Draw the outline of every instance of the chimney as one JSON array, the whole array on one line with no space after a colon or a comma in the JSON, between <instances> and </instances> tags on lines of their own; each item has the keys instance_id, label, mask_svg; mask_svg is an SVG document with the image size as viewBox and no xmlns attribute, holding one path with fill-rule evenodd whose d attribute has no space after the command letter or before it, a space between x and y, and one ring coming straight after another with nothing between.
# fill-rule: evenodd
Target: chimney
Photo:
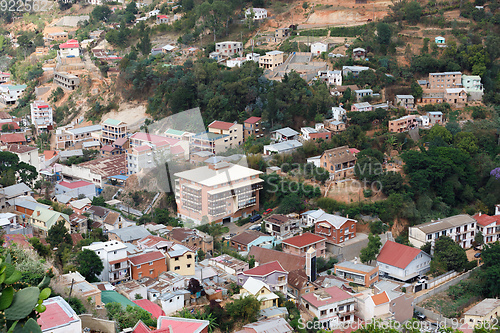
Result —
<instances>
[{"instance_id":1,"label":"chimney","mask_svg":"<svg viewBox=\"0 0 500 333\"><path fill-rule=\"evenodd\" d=\"M316 256L316 251L315 249L311 247L306 253L306 274L311 282L315 281L317 277Z\"/></svg>"},{"instance_id":2,"label":"chimney","mask_svg":"<svg viewBox=\"0 0 500 333\"><path fill-rule=\"evenodd\" d=\"M347 213L346 218L349 219L349 215Z\"/></svg>"},{"instance_id":3,"label":"chimney","mask_svg":"<svg viewBox=\"0 0 500 333\"><path fill-rule=\"evenodd\" d=\"M482 214L480 210L479 215L480 217Z\"/></svg>"},{"instance_id":4,"label":"chimney","mask_svg":"<svg viewBox=\"0 0 500 333\"><path fill-rule=\"evenodd\" d=\"M168 326L169 333L174 333L173 329L171 325Z\"/></svg>"},{"instance_id":5,"label":"chimney","mask_svg":"<svg viewBox=\"0 0 500 333\"><path fill-rule=\"evenodd\" d=\"M37 216L40 216L41 213L38 209L37 214Z\"/></svg>"}]
</instances>

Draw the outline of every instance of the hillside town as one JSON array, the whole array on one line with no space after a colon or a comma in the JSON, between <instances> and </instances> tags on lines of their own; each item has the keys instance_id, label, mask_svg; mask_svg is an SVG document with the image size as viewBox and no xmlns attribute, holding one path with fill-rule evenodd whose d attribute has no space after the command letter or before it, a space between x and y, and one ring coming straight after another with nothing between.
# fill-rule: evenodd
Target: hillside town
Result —
<instances>
[{"instance_id":1,"label":"hillside town","mask_svg":"<svg viewBox=\"0 0 500 333\"><path fill-rule=\"evenodd\" d=\"M491 333L500 331L500 74L499 8L496 1L452 1L445 3L415 0L389 4L378 0L310 1L162 1L49 1L0 11L0 237L0 307L2 332L203 333L437 332Z\"/></svg>"}]
</instances>

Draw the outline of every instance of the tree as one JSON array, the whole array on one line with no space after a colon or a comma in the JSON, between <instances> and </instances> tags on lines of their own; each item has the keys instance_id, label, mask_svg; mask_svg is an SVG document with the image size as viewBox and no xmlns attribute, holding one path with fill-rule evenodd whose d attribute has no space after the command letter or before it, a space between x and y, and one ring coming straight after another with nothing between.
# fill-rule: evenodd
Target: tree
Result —
<instances>
[{"instance_id":1,"label":"tree","mask_svg":"<svg viewBox=\"0 0 500 333\"><path fill-rule=\"evenodd\" d=\"M429 242L427 242L423 245L422 245L420 249L430 255L431 253L432 248L432 244Z\"/></svg>"},{"instance_id":2,"label":"tree","mask_svg":"<svg viewBox=\"0 0 500 333\"><path fill-rule=\"evenodd\" d=\"M106 303L105 307L107 311L108 318L117 322L120 329L122 330L126 328L134 327L139 320L143 321L146 326L150 326L157 327L157 320L147 311L137 306L128 305L124 310L123 306L119 303L116 302Z\"/></svg>"},{"instance_id":3,"label":"tree","mask_svg":"<svg viewBox=\"0 0 500 333\"><path fill-rule=\"evenodd\" d=\"M320 181L323 184L328 180L330 176L329 172L325 169L321 167L317 168L315 168L314 171L315 176L314 177L316 181Z\"/></svg>"},{"instance_id":4,"label":"tree","mask_svg":"<svg viewBox=\"0 0 500 333\"><path fill-rule=\"evenodd\" d=\"M88 249L81 250L83 251L78 252L76 258L77 270L85 277L88 282L97 282L99 281L97 277L101 273L104 268L102 261L98 255L95 252Z\"/></svg>"},{"instance_id":5,"label":"tree","mask_svg":"<svg viewBox=\"0 0 500 333\"><path fill-rule=\"evenodd\" d=\"M441 140L446 143L449 144L452 140L453 137L451 133L444 127L440 125L434 125L430 130L427 136L427 140L431 142L437 140Z\"/></svg>"},{"instance_id":6,"label":"tree","mask_svg":"<svg viewBox=\"0 0 500 333\"><path fill-rule=\"evenodd\" d=\"M361 251L360 255L360 259L363 263L367 263L373 261L371 260L375 260L380 250L380 248L382 244L380 238L380 236L370 233L368 237L368 245L364 248Z\"/></svg>"},{"instance_id":7,"label":"tree","mask_svg":"<svg viewBox=\"0 0 500 333\"><path fill-rule=\"evenodd\" d=\"M411 88L412 94L415 99L418 99L422 97L423 92L423 88L415 81L413 83L412 81Z\"/></svg>"},{"instance_id":8,"label":"tree","mask_svg":"<svg viewBox=\"0 0 500 333\"><path fill-rule=\"evenodd\" d=\"M411 1L406 4L404 8L405 18L407 20L411 23L414 24L418 23L422 14L422 8L418 1Z\"/></svg>"},{"instance_id":9,"label":"tree","mask_svg":"<svg viewBox=\"0 0 500 333\"><path fill-rule=\"evenodd\" d=\"M99 5L94 8L90 15L91 22L92 21L98 23L102 23L107 21L112 12L111 12L110 8L106 5Z\"/></svg>"},{"instance_id":10,"label":"tree","mask_svg":"<svg viewBox=\"0 0 500 333\"><path fill-rule=\"evenodd\" d=\"M43 244L41 242L38 237L33 237L28 240L29 242L41 257L46 257L51 253L50 248L50 247Z\"/></svg>"},{"instance_id":11,"label":"tree","mask_svg":"<svg viewBox=\"0 0 500 333\"><path fill-rule=\"evenodd\" d=\"M455 147L456 147L466 152L471 155L475 154L478 150L479 148L477 144L478 144L478 140L474 134L470 132L460 132L455 135L454 142Z\"/></svg>"},{"instance_id":12,"label":"tree","mask_svg":"<svg viewBox=\"0 0 500 333\"><path fill-rule=\"evenodd\" d=\"M477 246L481 246L484 242L484 237L481 231L477 231L477 232L474 237L474 241L476 245Z\"/></svg>"},{"instance_id":13,"label":"tree","mask_svg":"<svg viewBox=\"0 0 500 333\"><path fill-rule=\"evenodd\" d=\"M453 241L450 237L446 236L440 236L436 241L434 247L434 257L432 260L437 262L445 267L446 271L453 270L457 272L461 272L464 268L468 260L464 249L457 243Z\"/></svg>"},{"instance_id":14,"label":"tree","mask_svg":"<svg viewBox=\"0 0 500 333\"><path fill-rule=\"evenodd\" d=\"M187 288L191 293L191 294L195 294L203 290L203 288L198 280L194 278L191 278L189 281Z\"/></svg>"},{"instance_id":15,"label":"tree","mask_svg":"<svg viewBox=\"0 0 500 333\"><path fill-rule=\"evenodd\" d=\"M253 296L246 296L248 297L243 297L231 302L226 305L226 310L231 317L237 320L241 320L245 323L252 322L256 321L260 312L260 302Z\"/></svg>"},{"instance_id":16,"label":"tree","mask_svg":"<svg viewBox=\"0 0 500 333\"><path fill-rule=\"evenodd\" d=\"M278 213L281 214L288 214L295 211L299 211L303 209L304 205L304 204L300 197L295 193L290 193L283 199L278 209Z\"/></svg>"},{"instance_id":17,"label":"tree","mask_svg":"<svg viewBox=\"0 0 500 333\"><path fill-rule=\"evenodd\" d=\"M500 242L494 242L496 243L486 244L481 254L483 262L479 275L484 284L484 287L488 297L496 297L500 296L500 284L498 283L500 280Z\"/></svg>"},{"instance_id":18,"label":"tree","mask_svg":"<svg viewBox=\"0 0 500 333\"><path fill-rule=\"evenodd\" d=\"M201 249L200 248L197 252L198 259L199 261L203 261L205 259L205 255L206 255L204 251Z\"/></svg>"},{"instance_id":19,"label":"tree","mask_svg":"<svg viewBox=\"0 0 500 333\"><path fill-rule=\"evenodd\" d=\"M380 44L387 45L391 42L392 32L390 26L386 23L381 22L377 24L377 30L378 40Z\"/></svg>"},{"instance_id":20,"label":"tree","mask_svg":"<svg viewBox=\"0 0 500 333\"><path fill-rule=\"evenodd\" d=\"M47 238L46 239L48 243L52 246L52 248L58 247L62 247L63 244L70 245L68 246L72 247L72 240L63 220L60 220L49 229Z\"/></svg>"}]
</instances>

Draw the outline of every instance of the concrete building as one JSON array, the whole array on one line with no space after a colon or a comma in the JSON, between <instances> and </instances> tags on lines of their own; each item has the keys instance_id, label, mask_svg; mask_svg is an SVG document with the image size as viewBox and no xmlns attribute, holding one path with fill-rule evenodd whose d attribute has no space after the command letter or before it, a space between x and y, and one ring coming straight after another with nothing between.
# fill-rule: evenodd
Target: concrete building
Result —
<instances>
[{"instance_id":1,"label":"concrete building","mask_svg":"<svg viewBox=\"0 0 500 333\"><path fill-rule=\"evenodd\" d=\"M243 45L241 42L227 41L225 42L216 43L216 45L215 52L219 52L221 55L229 57L236 55L241 55L243 51Z\"/></svg>"},{"instance_id":2,"label":"concrete building","mask_svg":"<svg viewBox=\"0 0 500 333\"><path fill-rule=\"evenodd\" d=\"M407 115L400 118L393 120L389 120L388 123L388 128L389 132L394 133L400 133L405 132L418 127L418 119L416 115Z\"/></svg>"},{"instance_id":3,"label":"concrete building","mask_svg":"<svg viewBox=\"0 0 500 333\"><path fill-rule=\"evenodd\" d=\"M396 106L400 106L405 108L406 109L414 109L414 97L411 95L396 95L395 100L394 102Z\"/></svg>"},{"instance_id":4,"label":"concrete building","mask_svg":"<svg viewBox=\"0 0 500 333\"><path fill-rule=\"evenodd\" d=\"M491 216L480 212L472 217L477 223L477 232L481 232L483 235L484 243L488 244L493 243L500 240L500 214L495 214L497 215Z\"/></svg>"},{"instance_id":5,"label":"concrete building","mask_svg":"<svg viewBox=\"0 0 500 333\"><path fill-rule=\"evenodd\" d=\"M348 261L345 261L341 263L335 264L334 269L335 274L339 277L363 286L366 287L372 287L375 283L379 281L379 268L377 265L376 267L370 266L360 263Z\"/></svg>"},{"instance_id":6,"label":"concrete building","mask_svg":"<svg viewBox=\"0 0 500 333\"><path fill-rule=\"evenodd\" d=\"M59 49L57 53L57 58L60 63L62 59L67 58L76 58L80 56L80 46L78 41L74 39L71 39L64 43L60 44L59 45Z\"/></svg>"},{"instance_id":7,"label":"concrete building","mask_svg":"<svg viewBox=\"0 0 500 333\"><path fill-rule=\"evenodd\" d=\"M241 284L240 292L239 296L243 297L248 296L255 296L260 303L260 309L265 309L273 307L278 305L278 301L279 297L275 294L270 286L261 279L259 279L252 277L248 277L245 282Z\"/></svg>"},{"instance_id":8,"label":"concrete building","mask_svg":"<svg viewBox=\"0 0 500 333\"><path fill-rule=\"evenodd\" d=\"M168 270L176 273L183 276L188 276L195 275L195 261L196 253L192 250L183 245L177 244L173 244L166 252L166 261Z\"/></svg>"},{"instance_id":9,"label":"concrete building","mask_svg":"<svg viewBox=\"0 0 500 333\"><path fill-rule=\"evenodd\" d=\"M488 298L483 300L465 312L464 316L465 318L465 323L466 323L474 327L479 326L483 324L489 325L493 325L495 320L500 316L500 300L498 299Z\"/></svg>"},{"instance_id":10,"label":"concrete building","mask_svg":"<svg viewBox=\"0 0 500 333\"><path fill-rule=\"evenodd\" d=\"M280 154L289 153L293 152L295 150L303 145L302 143L296 140L287 140L289 141L285 141L273 144L267 145L264 146L264 155Z\"/></svg>"},{"instance_id":11,"label":"concrete building","mask_svg":"<svg viewBox=\"0 0 500 333\"><path fill-rule=\"evenodd\" d=\"M291 215L274 214L264 219L265 227L265 231L279 240L287 238L298 232L299 232L299 228L300 220L295 218Z\"/></svg>"},{"instance_id":12,"label":"concrete building","mask_svg":"<svg viewBox=\"0 0 500 333\"><path fill-rule=\"evenodd\" d=\"M358 112L373 111L373 109L372 105L368 102L363 102L359 103L354 103L351 107L351 111L354 112Z\"/></svg>"},{"instance_id":13,"label":"concrete building","mask_svg":"<svg viewBox=\"0 0 500 333\"><path fill-rule=\"evenodd\" d=\"M299 137L299 133L289 127L285 127L274 131L272 132L271 137L275 142L279 142L293 140L297 140Z\"/></svg>"},{"instance_id":14,"label":"concrete building","mask_svg":"<svg viewBox=\"0 0 500 333\"><path fill-rule=\"evenodd\" d=\"M333 86L342 86L342 71L338 70L334 70L332 71L327 71L328 85Z\"/></svg>"},{"instance_id":15,"label":"concrete building","mask_svg":"<svg viewBox=\"0 0 500 333\"><path fill-rule=\"evenodd\" d=\"M232 237L228 242L229 246L239 252L245 252L249 251L252 247L256 246L266 248L273 248L275 244L275 237L267 235L261 232L253 230L246 230Z\"/></svg>"},{"instance_id":16,"label":"concrete building","mask_svg":"<svg viewBox=\"0 0 500 333\"><path fill-rule=\"evenodd\" d=\"M208 125L208 132L225 136L224 140L228 142L229 148L233 148L242 144L243 142L243 124L225 122L221 121L214 121Z\"/></svg>"},{"instance_id":17,"label":"concrete building","mask_svg":"<svg viewBox=\"0 0 500 333\"><path fill-rule=\"evenodd\" d=\"M30 104L31 112L31 121L35 128L36 133L39 134L42 132L47 132L53 129L53 112L51 107L45 101L41 100L37 100Z\"/></svg>"},{"instance_id":18,"label":"concrete building","mask_svg":"<svg viewBox=\"0 0 500 333\"><path fill-rule=\"evenodd\" d=\"M321 139L325 140L329 140L331 137L331 132L323 128L319 130L314 129L316 128L306 127L302 127L301 130L301 137L302 141L307 141L311 140L315 141Z\"/></svg>"},{"instance_id":19,"label":"concrete building","mask_svg":"<svg viewBox=\"0 0 500 333\"><path fill-rule=\"evenodd\" d=\"M104 268L100 275L98 277L101 282L110 282L112 285L120 282L130 280L130 267L127 255L127 246L121 242L115 241L107 241L105 242L95 242L88 246L81 247L83 249L87 249L96 253L102 261Z\"/></svg>"},{"instance_id":20,"label":"concrete building","mask_svg":"<svg viewBox=\"0 0 500 333\"><path fill-rule=\"evenodd\" d=\"M59 149L65 149L75 145L75 144L90 141L94 141L98 140L98 135L101 131L101 125L89 125L91 126L77 127L79 128L69 127L56 128L56 147Z\"/></svg>"},{"instance_id":21,"label":"concrete building","mask_svg":"<svg viewBox=\"0 0 500 333\"><path fill-rule=\"evenodd\" d=\"M465 105L467 101L467 93L465 89L463 88L446 88L444 94L444 102L461 106Z\"/></svg>"},{"instance_id":22,"label":"concrete building","mask_svg":"<svg viewBox=\"0 0 500 333\"><path fill-rule=\"evenodd\" d=\"M259 192L263 187L263 181L258 177L262 172L241 166L223 162L214 165L210 165L183 172L176 173L175 188L178 214L181 218L194 220L198 223L205 219L209 222L229 222L239 218L249 216L257 208L259 201Z\"/></svg>"},{"instance_id":23,"label":"concrete building","mask_svg":"<svg viewBox=\"0 0 500 333\"><path fill-rule=\"evenodd\" d=\"M103 305L101 299L101 291L97 286L86 281L84 277L77 271L71 272L61 275L57 280L57 285L62 285L67 292L71 287L76 297L80 298L82 300L86 300L90 297L92 302L97 308L101 308Z\"/></svg>"},{"instance_id":24,"label":"concrete building","mask_svg":"<svg viewBox=\"0 0 500 333\"><path fill-rule=\"evenodd\" d=\"M428 112L427 115L429 119L429 125L433 126L434 125L439 124L443 124L443 113L440 111L435 111L433 112Z\"/></svg>"},{"instance_id":25,"label":"concrete building","mask_svg":"<svg viewBox=\"0 0 500 333\"><path fill-rule=\"evenodd\" d=\"M350 74L351 74L355 77L357 77L361 71L368 70L370 70L370 68L365 66L343 66L342 71L343 76L347 76Z\"/></svg>"},{"instance_id":26,"label":"concrete building","mask_svg":"<svg viewBox=\"0 0 500 333\"><path fill-rule=\"evenodd\" d=\"M356 99L357 102L362 102L365 97L372 97L373 95L373 90L371 89L358 89L360 90L355 90L354 92Z\"/></svg>"},{"instance_id":27,"label":"concrete building","mask_svg":"<svg viewBox=\"0 0 500 333\"><path fill-rule=\"evenodd\" d=\"M283 64L284 62L284 52L280 51L275 50L275 51L266 52L266 55L262 56L260 56L259 61L259 67L262 68L272 70L277 67Z\"/></svg>"},{"instance_id":28,"label":"concrete building","mask_svg":"<svg viewBox=\"0 0 500 333\"><path fill-rule=\"evenodd\" d=\"M211 254L213 251L213 237L201 231L196 229L182 228L172 228L172 229L163 234L163 235L167 240L179 242L195 251L201 250L205 253Z\"/></svg>"},{"instance_id":29,"label":"concrete building","mask_svg":"<svg viewBox=\"0 0 500 333\"><path fill-rule=\"evenodd\" d=\"M335 148L328 150L324 151L320 158L320 166L325 169L330 173L330 180L337 180L349 178L354 175L354 169L356 162L357 158L350 148L346 146Z\"/></svg>"},{"instance_id":30,"label":"concrete building","mask_svg":"<svg viewBox=\"0 0 500 333\"><path fill-rule=\"evenodd\" d=\"M210 152L214 154L224 153L228 148L230 148L233 142L229 140L229 135L219 134L213 133L208 131L195 134L191 137L190 146L190 152L193 153L204 151Z\"/></svg>"},{"instance_id":31,"label":"concrete building","mask_svg":"<svg viewBox=\"0 0 500 333\"><path fill-rule=\"evenodd\" d=\"M437 36L436 38L435 36L435 43L438 47L442 47L446 45L445 38L441 36Z\"/></svg>"},{"instance_id":32,"label":"concrete building","mask_svg":"<svg viewBox=\"0 0 500 333\"><path fill-rule=\"evenodd\" d=\"M430 266L431 256L418 248L408 246L394 242L389 240L385 243L377 257L377 265L380 270L380 275L384 276L388 276L395 279L403 281L407 281L421 275L423 275L430 270Z\"/></svg>"},{"instance_id":33,"label":"concrete building","mask_svg":"<svg viewBox=\"0 0 500 333\"><path fill-rule=\"evenodd\" d=\"M168 315L173 314L181 310L185 307L185 302L184 291L173 291L159 296L158 300L160 301L161 307L165 314Z\"/></svg>"},{"instance_id":34,"label":"concrete building","mask_svg":"<svg viewBox=\"0 0 500 333\"><path fill-rule=\"evenodd\" d=\"M231 275L235 276L239 273L245 271L249 269L249 265L247 262L234 258L227 254L224 254L217 257L211 258L209 260L209 265L217 268Z\"/></svg>"},{"instance_id":35,"label":"concrete building","mask_svg":"<svg viewBox=\"0 0 500 333\"><path fill-rule=\"evenodd\" d=\"M314 292L303 295L301 299L301 302L306 309L308 311L315 317L317 317L323 328L329 330L334 329L339 324L344 324L347 322L353 322L356 311L356 299L348 293L336 286L318 290Z\"/></svg>"},{"instance_id":36,"label":"concrete building","mask_svg":"<svg viewBox=\"0 0 500 333\"><path fill-rule=\"evenodd\" d=\"M312 248L316 250L316 257L319 258L319 257L326 258L326 238L322 236L306 232L306 233L286 239L282 241L282 248L284 253L305 257L308 250Z\"/></svg>"},{"instance_id":37,"label":"concrete building","mask_svg":"<svg viewBox=\"0 0 500 333\"><path fill-rule=\"evenodd\" d=\"M353 59L356 60L364 60L366 56L367 53L365 49L363 48L354 48L353 51Z\"/></svg>"},{"instance_id":38,"label":"concrete building","mask_svg":"<svg viewBox=\"0 0 500 333\"><path fill-rule=\"evenodd\" d=\"M171 147L169 143L165 141L161 141L153 144L147 144L140 146L135 146L126 150L126 157L127 175L137 174L157 167L163 165L170 158L171 152Z\"/></svg>"},{"instance_id":39,"label":"concrete building","mask_svg":"<svg viewBox=\"0 0 500 333\"><path fill-rule=\"evenodd\" d=\"M409 242L414 246L418 248L429 242L434 246L435 240L441 236L447 236L451 238L463 248L466 249L472 246L472 244L476 230L476 221L468 215L464 214L460 214L442 219L435 220L422 224L411 227L409 227Z\"/></svg>"},{"instance_id":40,"label":"concrete building","mask_svg":"<svg viewBox=\"0 0 500 333\"><path fill-rule=\"evenodd\" d=\"M63 180L55 185L55 191L56 195L59 194L64 194L72 198L78 199L81 196L91 199L96 195L96 187L93 183L81 180L79 181L73 181L71 182Z\"/></svg>"},{"instance_id":41,"label":"concrete building","mask_svg":"<svg viewBox=\"0 0 500 333\"><path fill-rule=\"evenodd\" d=\"M17 101L22 95L27 87L27 85L0 85L0 102L6 105L14 105Z\"/></svg>"},{"instance_id":42,"label":"concrete building","mask_svg":"<svg viewBox=\"0 0 500 333\"><path fill-rule=\"evenodd\" d=\"M245 18L251 17L253 12L253 20L262 20L267 18L268 17L268 13L266 9L262 8L250 8L245 11Z\"/></svg>"},{"instance_id":43,"label":"concrete building","mask_svg":"<svg viewBox=\"0 0 500 333\"><path fill-rule=\"evenodd\" d=\"M252 135L256 138L262 137L264 135L263 133L263 129L261 119L261 117L250 117L243 122L243 137L244 141L248 139Z\"/></svg>"},{"instance_id":44,"label":"concrete building","mask_svg":"<svg viewBox=\"0 0 500 333\"><path fill-rule=\"evenodd\" d=\"M332 119L336 121L345 121L346 111L343 107L332 107Z\"/></svg>"},{"instance_id":45,"label":"concrete building","mask_svg":"<svg viewBox=\"0 0 500 333\"><path fill-rule=\"evenodd\" d=\"M482 100L482 97L484 93L484 88L482 83L481 82L481 77L477 75L462 75L462 86L466 91L469 96L470 100Z\"/></svg>"},{"instance_id":46,"label":"concrete building","mask_svg":"<svg viewBox=\"0 0 500 333\"><path fill-rule=\"evenodd\" d=\"M230 68L236 67L240 67L247 61L248 61L246 57L238 57L234 58L231 58L226 61L226 66Z\"/></svg>"},{"instance_id":47,"label":"concrete building","mask_svg":"<svg viewBox=\"0 0 500 333\"><path fill-rule=\"evenodd\" d=\"M78 86L80 82L80 79L76 75L70 74L66 72L55 72L53 81L59 86L67 90L75 90Z\"/></svg>"},{"instance_id":48,"label":"concrete building","mask_svg":"<svg viewBox=\"0 0 500 333\"><path fill-rule=\"evenodd\" d=\"M15 144L11 144L3 151L7 151L16 154L18 157L20 162L24 162L36 168L37 171L40 171L40 161L38 153L38 148L36 147L24 145Z\"/></svg>"},{"instance_id":49,"label":"concrete building","mask_svg":"<svg viewBox=\"0 0 500 333\"><path fill-rule=\"evenodd\" d=\"M318 56L322 54L320 53L328 52L330 45L329 43L319 42L315 42L310 45L310 49L311 53L315 56Z\"/></svg>"},{"instance_id":50,"label":"concrete building","mask_svg":"<svg viewBox=\"0 0 500 333\"><path fill-rule=\"evenodd\" d=\"M37 320L38 326L39 324L43 333L82 333L82 323L80 318L68 303L60 296L57 296L46 299L42 304L46 307L45 311L40 313L40 316Z\"/></svg>"},{"instance_id":51,"label":"concrete building","mask_svg":"<svg viewBox=\"0 0 500 333\"><path fill-rule=\"evenodd\" d=\"M428 88L431 89L439 89L442 91L447 88L458 88L462 86L462 72L444 72L442 73L429 73Z\"/></svg>"},{"instance_id":52,"label":"concrete building","mask_svg":"<svg viewBox=\"0 0 500 333\"><path fill-rule=\"evenodd\" d=\"M125 122L113 119L107 118L101 125L101 129L102 131L101 136L101 140L104 145L109 145L116 141L116 140L126 138L127 134L127 125Z\"/></svg>"}]
</instances>

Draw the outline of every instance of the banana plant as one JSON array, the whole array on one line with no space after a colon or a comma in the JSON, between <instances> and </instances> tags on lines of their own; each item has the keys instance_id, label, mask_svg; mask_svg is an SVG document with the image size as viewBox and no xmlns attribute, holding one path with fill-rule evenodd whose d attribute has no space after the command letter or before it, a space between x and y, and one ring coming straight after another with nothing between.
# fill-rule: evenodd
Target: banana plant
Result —
<instances>
[{"instance_id":1,"label":"banana plant","mask_svg":"<svg viewBox=\"0 0 500 333\"><path fill-rule=\"evenodd\" d=\"M50 282L50 278L46 276L38 286L32 287L18 288L22 273L15 269L12 263L11 254L4 257L0 257L0 331L11 333L41 333L42 331L36 320L39 313L43 313L46 309L42 302L50 296L51 291L48 287Z\"/></svg>"}]
</instances>

